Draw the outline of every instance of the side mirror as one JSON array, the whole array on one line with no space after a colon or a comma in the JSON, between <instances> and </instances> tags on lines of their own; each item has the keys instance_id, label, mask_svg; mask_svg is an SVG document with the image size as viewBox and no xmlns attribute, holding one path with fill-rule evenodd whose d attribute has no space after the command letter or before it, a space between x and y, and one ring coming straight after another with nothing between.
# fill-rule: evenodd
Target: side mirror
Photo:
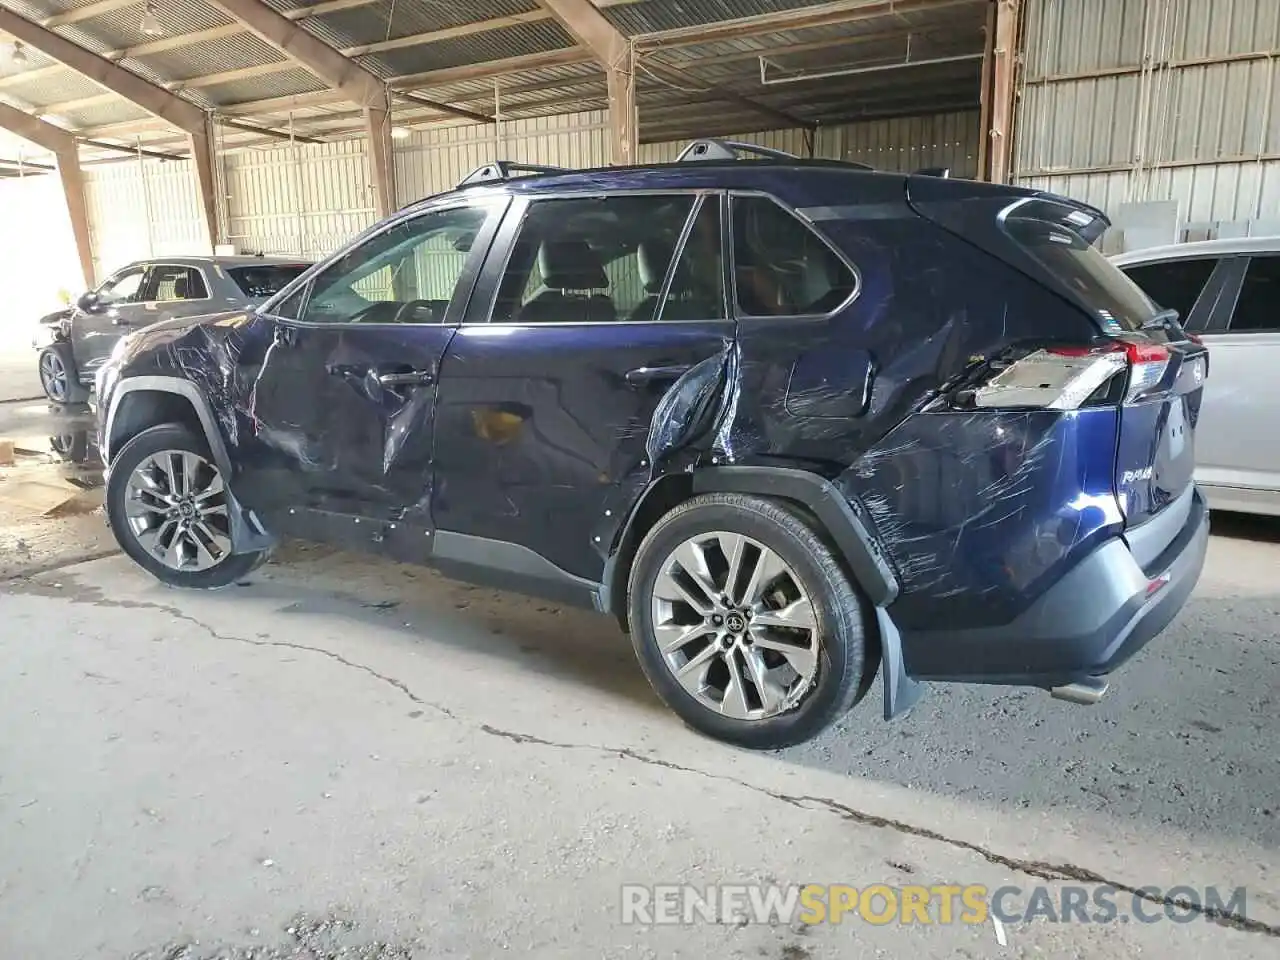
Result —
<instances>
[{"instance_id":1,"label":"side mirror","mask_svg":"<svg viewBox=\"0 0 1280 960\"><path fill-rule=\"evenodd\" d=\"M84 312L89 313L97 311L100 307L100 299L95 292L87 292L80 297L77 301L77 308Z\"/></svg>"}]
</instances>

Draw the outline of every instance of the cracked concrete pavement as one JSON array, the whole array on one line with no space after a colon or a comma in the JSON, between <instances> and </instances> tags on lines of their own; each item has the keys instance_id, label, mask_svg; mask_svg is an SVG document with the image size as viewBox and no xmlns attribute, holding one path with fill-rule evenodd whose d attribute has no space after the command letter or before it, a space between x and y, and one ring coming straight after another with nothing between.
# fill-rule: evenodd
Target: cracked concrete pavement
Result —
<instances>
[{"instance_id":1,"label":"cracked concrete pavement","mask_svg":"<svg viewBox=\"0 0 1280 960\"><path fill-rule=\"evenodd\" d=\"M1280 547L1274 523L1226 518L1198 594L1176 624L1125 671L1108 700L1088 710L1009 688L935 688L910 717L885 725L876 694L819 741L770 755L734 751L687 732L650 694L624 639L607 619L448 581L430 572L295 544L243 586L212 594L164 589L118 556L37 573L0 586L0 818L0 956L188 958L225 957L700 957L1275 957L1280 951L1280 753L1275 705L1280 669L1274 578ZM756 883L1045 885L1058 900L1069 886L1248 888L1246 915L1146 923L1010 925L1000 946L993 925L623 926L620 888L623 883Z\"/></svg>"}]
</instances>

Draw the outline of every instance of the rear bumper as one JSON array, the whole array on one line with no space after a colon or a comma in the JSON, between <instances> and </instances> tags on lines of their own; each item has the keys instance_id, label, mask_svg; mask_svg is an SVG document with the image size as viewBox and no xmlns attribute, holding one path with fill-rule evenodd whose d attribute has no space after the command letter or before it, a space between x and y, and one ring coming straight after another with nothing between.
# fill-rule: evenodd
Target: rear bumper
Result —
<instances>
[{"instance_id":1,"label":"rear bumper","mask_svg":"<svg viewBox=\"0 0 1280 960\"><path fill-rule=\"evenodd\" d=\"M1142 565L1123 538L1113 538L1095 549L1012 623L995 627L958 631L916 631L902 633L904 667L913 679L1013 684L1052 687L1107 675L1131 658L1171 622L1193 591L1203 567L1209 536L1209 512L1200 493L1196 490L1180 531L1157 556Z\"/></svg>"}]
</instances>

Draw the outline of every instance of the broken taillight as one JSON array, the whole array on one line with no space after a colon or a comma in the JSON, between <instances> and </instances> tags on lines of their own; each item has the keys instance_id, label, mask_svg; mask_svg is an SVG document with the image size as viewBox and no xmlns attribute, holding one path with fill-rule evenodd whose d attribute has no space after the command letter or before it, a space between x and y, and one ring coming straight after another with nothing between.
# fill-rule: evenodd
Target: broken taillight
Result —
<instances>
[{"instance_id":1,"label":"broken taillight","mask_svg":"<svg viewBox=\"0 0 1280 960\"><path fill-rule=\"evenodd\" d=\"M1125 401L1137 399L1161 382L1170 359L1170 352L1164 345L1119 339L1103 347L1047 347L1036 350L1008 364L984 383L968 391L973 405L980 408L1019 407L1066 410L1078 409L1116 376L1129 370Z\"/></svg>"}]
</instances>

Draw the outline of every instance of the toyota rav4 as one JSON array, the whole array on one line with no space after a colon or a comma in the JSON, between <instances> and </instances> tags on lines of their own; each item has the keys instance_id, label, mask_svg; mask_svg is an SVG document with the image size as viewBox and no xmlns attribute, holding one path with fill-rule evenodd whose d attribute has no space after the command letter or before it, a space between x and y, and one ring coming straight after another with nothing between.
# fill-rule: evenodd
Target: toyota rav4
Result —
<instances>
[{"instance_id":1,"label":"toyota rav4","mask_svg":"<svg viewBox=\"0 0 1280 960\"><path fill-rule=\"evenodd\" d=\"M109 522L125 553L167 584L212 589L245 578L282 536L325 541L592 608L619 620L657 694L691 726L725 741L765 749L811 738L883 680L886 718L909 709L927 680L1030 685L1075 702L1095 702L1113 671L1169 624L1194 587L1206 552L1209 513L1193 481L1193 439L1209 355L1092 246L1109 222L1100 211L1059 196L931 174L893 174L718 141L697 141L674 164L578 171L497 163L379 223L255 310L158 323L123 340L97 376Z\"/></svg>"}]
</instances>

